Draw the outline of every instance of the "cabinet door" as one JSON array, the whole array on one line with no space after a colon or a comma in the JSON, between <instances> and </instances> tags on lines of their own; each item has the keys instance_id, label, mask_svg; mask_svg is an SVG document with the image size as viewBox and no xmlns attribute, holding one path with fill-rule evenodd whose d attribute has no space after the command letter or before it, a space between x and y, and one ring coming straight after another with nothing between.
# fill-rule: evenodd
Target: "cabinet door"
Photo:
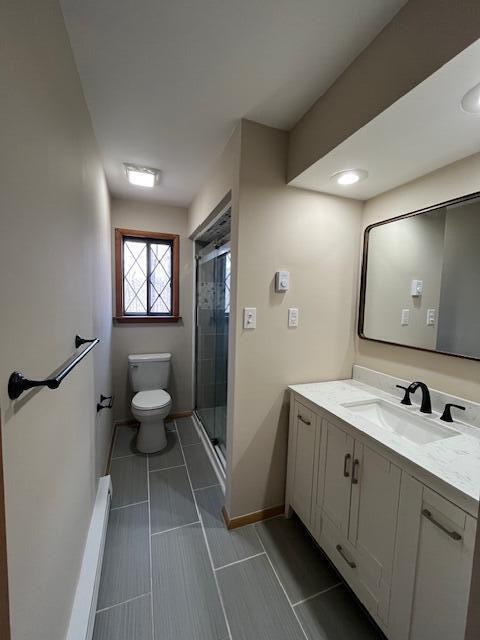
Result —
<instances>
[{"instance_id":1,"label":"cabinet door","mask_svg":"<svg viewBox=\"0 0 480 640\"><path fill-rule=\"evenodd\" d=\"M317 500L321 506L322 518L328 519L329 526L342 533L346 537L348 532L351 488L351 473L352 469L354 441L352 437L343 430L324 418L322 424L322 438L320 448L320 465L318 479ZM317 532L320 536L320 525Z\"/></svg>"},{"instance_id":2,"label":"cabinet door","mask_svg":"<svg viewBox=\"0 0 480 640\"><path fill-rule=\"evenodd\" d=\"M388 620L388 610L396 534L397 517L400 491L401 470L381 455L368 447L356 441L354 451L354 458L352 470L352 490L349 532L349 541L357 551L356 557L358 566L358 583L359 595L366 606L386 624Z\"/></svg>"},{"instance_id":3,"label":"cabinet door","mask_svg":"<svg viewBox=\"0 0 480 640\"><path fill-rule=\"evenodd\" d=\"M460 640L464 639L472 567L476 526L476 520L451 503L429 489L424 487L420 518L411 623L409 640Z\"/></svg>"},{"instance_id":4,"label":"cabinet door","mask_svg":"<svg viewBox=\"0 0 480 640\"><path fill-rule=\"evenodd\" d=\"M316 424L316 415L297 401L295 401L293 418L294 440L293 444L294 448L293 475L290 501L292 507L307 527L311 528L312 498L315 454Z\"/></svg>"}]
</instances>

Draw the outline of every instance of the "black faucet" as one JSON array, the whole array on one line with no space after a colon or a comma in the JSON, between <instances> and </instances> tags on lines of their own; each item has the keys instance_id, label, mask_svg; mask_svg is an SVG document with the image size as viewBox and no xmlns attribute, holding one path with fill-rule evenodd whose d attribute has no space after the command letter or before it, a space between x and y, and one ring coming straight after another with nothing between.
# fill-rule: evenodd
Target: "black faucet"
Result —
<instances>
[{"instance_id":1,"label":"black faucet","mask_svg":"<svg viewBox=\"0 0 480 640\"><path fill-rule=\"evenodd\" d=\"M422 391L422 400L420 410L420 412L432 414L430 393L428 387L425 383L419 381L415 381L409 385L408 390L409 394L415 392L419 387Z\"/></svg>"},{"instance_id":2,"label":"black faucet","mask_svg":"<svg viewBox=\"0 0 480 640\"><path fill-rule=\"evenodd\" d=\"M412 405L412 403L410 397L410 387L407 387L397 384L396 387L403 390L404 392L404 396L402 400L401 399L401 404L408 405Z\"/></svg>"},{"instance_id":3,"label":"black faucet","mask_svg":"<svg viewBox=\"0 0 480 640\"><path fill-rule=\"evenodd\" d=\"M451 408L453 407L462 410L463 410L467 409L463 406L456 404L451 403L447 403L445 406L444 410L440 418L440 420L447 422L453 422L453 419L451 415Z\"/></svg>"}]
</instances>

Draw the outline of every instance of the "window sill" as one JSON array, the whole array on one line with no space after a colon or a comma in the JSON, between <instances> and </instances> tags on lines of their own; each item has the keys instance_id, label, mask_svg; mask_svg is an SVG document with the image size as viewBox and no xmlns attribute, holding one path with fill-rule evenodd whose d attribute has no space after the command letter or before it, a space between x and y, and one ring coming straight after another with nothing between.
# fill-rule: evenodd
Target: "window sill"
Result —
<instances>
[{"instance_id":1,"label":"window sill","mask_svg":"<svg viewBox=\"0 0 480 640\"><path fill-rule=\"evenodd\" d=\"M176 323L182 320L182 316L162 316L158 317L152 316L122 316L118 317L113 317L113 324L157 324Z\"/></svg>"}]
</instances>

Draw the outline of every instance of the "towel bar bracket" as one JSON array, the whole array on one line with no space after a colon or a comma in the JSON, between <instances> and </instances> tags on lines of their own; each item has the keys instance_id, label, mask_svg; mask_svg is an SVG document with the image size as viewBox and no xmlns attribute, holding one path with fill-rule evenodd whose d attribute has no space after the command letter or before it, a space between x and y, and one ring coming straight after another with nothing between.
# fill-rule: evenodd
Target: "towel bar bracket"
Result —
<instances>
[{"instance_id":1,"label":"towel bar bracket","mask_svg":"<svg viewBox=\"0 0 480 640\"><path fill-rule=\"evenodd\" d=\"M46 386L51 389L57 389L61 382L54 378L40 381L30 380L26 378L19 372L13 372L9 378L8 387L8 394L11 399L16 399L25 391L38 386Z\"/></svg>"},{"instance_id":2,"label":"towel bar bracket","mask_svg":"<svg viewBox=\"0 0 480 640\"><path fill-rule=\"evenodd\" d=\"M85 339L81 337L77 334L75 337L75 348L77 348L77 349L84 344L96 342L99 340L95 338L91 339Z\"/></svg>"},{"instance_id":3,"label":"towel bar bracket","mask_svg":"<svg viewBox=\"0 0 480 640\"><path fill-rule=\"evenodd\" d=\"M15 400L25 391L35 387L46 386L51 389L57 389L63 380L76 366L85 356L89 352L98 344L99 338L88 339L84 339L77 335L75 338L75 346L77 349L84 344L89 344L81 353L74 355L61 371L55 377L43 380L31 380L27 378L21 373L16 371L11 374L8 383L8 394L10 399Z\"/></svg>"},{"instance_id":4,"label":"towel bar bracket","mask_svg":"<svg viewBox=\"0 0 480 640\"><path fill-rule=\"evenodd\" d=\"M97 413L103 409L112 409L113 405L113 395L109 396L104 396L106 395L101 394L99 403L97 403ZM105 401L109 401L108 404L104 404Z\"/></svg>"}]
</instances>

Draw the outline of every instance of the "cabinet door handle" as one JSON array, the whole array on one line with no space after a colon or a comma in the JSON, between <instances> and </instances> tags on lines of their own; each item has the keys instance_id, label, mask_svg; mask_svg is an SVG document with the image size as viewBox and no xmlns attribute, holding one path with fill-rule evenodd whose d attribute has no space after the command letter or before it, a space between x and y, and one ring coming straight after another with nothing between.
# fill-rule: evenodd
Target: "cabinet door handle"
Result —
<instances>
[{"instance_id":1,"label":"cabinet door handle","mask_svg":"<svg viewBox=\"0 0 480 640\"><path fill-rule=\"evenodd\" d=\"M346 453L344 458L344 462L343 473L344 477L350 477L350 474L347 467L350 459L351 459L351 454L347 453Z\"/></svg>"},{"instance_id":2,"label":"cabinet door handle","mask_svg":"<svg viewBox=\"0 0 480 640\"><path fill-rule=\"evenodd\" d=\"M462 540L462 536L456 531L451 531L434 518L431 512L427 509L423 509L421 514L450 537L454 540L458 541Z\"/></svg>"},{"instance_id":3,"label":"cabinet door handle","mask_svg":"<svg viewBox=\"0 0 480 640\"><path fill-rule=\"evenodd\" d=\"M352 472L352 484L358 484L359 480L358 481L358 476L356 472L360 464L360 461L357 459L355 459L353 463Z\"/></svg>"},{"instance_id":4,"label":"cabinet door handle","mask_svg":"<svg viewBox=\"0 0 480 640\"><path fill-rule=\"evenodd\" d=\"M304 418L303 417L301 414L298 414L298 419L302 422L307 425L311 425L311 421L308 420Z\"/></svg>"},{"instance_id":5,"label":"cabinet door handle","mask_svg":"<svg viewBox=\"0 0 480 640\"><path fill-rule=\"evenodd\" d=\"M349 559L346 555L341 545L337 544L336 549L341 556L343 558L350 568L355 569L357 565L356 564L356 563Z\"/></svg>"}]
</instances>

